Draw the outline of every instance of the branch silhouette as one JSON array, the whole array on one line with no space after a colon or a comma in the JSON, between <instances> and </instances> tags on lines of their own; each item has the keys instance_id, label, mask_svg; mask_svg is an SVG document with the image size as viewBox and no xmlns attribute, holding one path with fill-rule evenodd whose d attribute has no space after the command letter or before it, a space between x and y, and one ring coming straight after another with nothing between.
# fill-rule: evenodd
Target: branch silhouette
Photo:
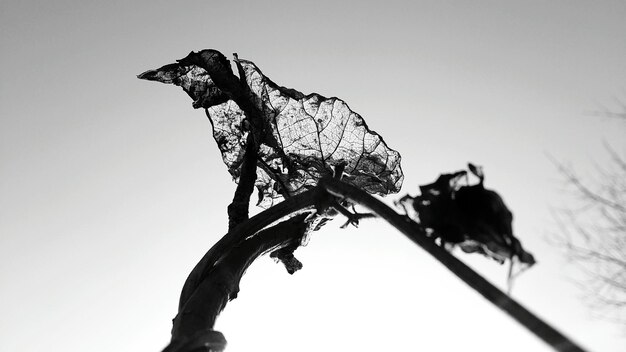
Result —
<instances>
[{"instance_id":1,"label":"branch silhouette","mask_svg":"<svg viewBox=\"0 0 626 352\"><path fill-rule=\"evenodd\" d=\"M206 258L212 258L213 253L228 253L219 259L217 264L200 276L200 283L185 287L195 286L195 291L188 298L175 319L171 345L163 351L170 352L192 352L208 346L214 351L218 351L226 345L222 335L211 331L216 318L229 300L235 297L243 271L261 254L302 235L307 226L304 220L306 215L302 214L259 233L229 248L224 243L236 243L235 238L241 238L273 220L316 206L317 212L332 203L332 199L347 200L368 209L377 216L386 221L441 263L464 282L557 351L584 351L577 344L531 312L485 279L431 239L420 225L407 217L399 214L378 199L353 186L334 178L326 178L321 180L318 186L310 192L303 193L261 213L238 226L234 232L227 234L229 240L219 243L208 252ZM212 261L203 259L205 264Z\"/></svg>"},{"instance_id":2,"label":"branch silhouette","mask_svg":"<svg viewBox=\"0 0 626 352\"><path fill-rule=\"evenodd\" d=\"M213 135L228 171L237 185L233 199L227 210L229 221L228 232L207 252L190 273L181 292L178 312L173 322L171 341L164 352L222 351L226 345L225 336L213 329L217 318L229 301L236 298L243 273L255 259L268 252L283 262L290 274L302 266L292 253L310 232L319 230L326 221L339 214L349 218L345 225L358 225L360 219L376 216L385 220L444 265L472 288L558 351L583 351L575 343L502 292L447 251L443 242L459 244L464 251L480 253L502 262L517 259L529 265L534 264L534 259L513 235L511 225L512 215L498 194L483 187L483 170L470 164L470 171L481 179L479 185L450 189L449 180L466 173L445 174L430 188L421 190L428 194L416 209L423 221L418 222L397 213L371 194L385 195L399 191L404 177L400 164L400 154L389 147L380 135L370 129L362 118L338 98L327 98L315 93L307 94L275 84L251 61L241 60L235 55L238 77L233 72L227 59L217 50L202 50L161 68L144 72L137 77L179 86L194 100L193 107L204 109L213 127ZM260 205L266 210L250 218L248 214L250 199L256 186ZM367 208L371 213L350 212L349 207L356 205ZM441 189L444 180L448 186Z\"/></svg>"}]
</instances>

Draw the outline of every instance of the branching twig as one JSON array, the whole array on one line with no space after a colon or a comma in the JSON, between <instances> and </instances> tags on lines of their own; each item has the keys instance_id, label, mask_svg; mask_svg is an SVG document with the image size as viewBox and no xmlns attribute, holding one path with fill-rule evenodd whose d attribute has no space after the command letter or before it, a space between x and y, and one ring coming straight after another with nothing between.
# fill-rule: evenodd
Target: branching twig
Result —
<instances>
[{"instance_id":1,"label":"branching twig","mask_svg":"<svg viewBox=\"0 0 626 352\"><path fill-rule=\"evenodd\" d=\"M181 301L182 305L174 325L173 342L186 341L191 337L185 338L180 336L193 336L193 330L203 326L202 331L213 326L216 316L223 308L232 294L236 293L240 275L255 257L275 245L274 239L263 232L249 238L242 243L241 240L255 233L261 227L268 224L268 217L272 222L286 215L316 204L332 204L337 201L328 201L328 195L349 201L367 208L385 220L420 246L476 291L558 351L584 351L579 346L494 286L481 276L426 236L424 230L416 223L404 216L398 214L379 200L359 189L333 178L322 179L316 188L288 199L243 223L228 234L213 247L196 267L185 285L187 292L193 288L193 292ZM198 316L187 317L188 314L195 314L197 308L203 313ZM170 349L166 352L180 351L191 352L184 349ZM214 298L212 302L206 302L210 297ZM237 251L242 251L247 254L242 255ZM258 246L253 248L247 246Z\"/></svg>"},{"instance_id":2,"label":"branching twig","mask_svg":"<svg viewBox=\"0 0 626 352\"><path fill-rule=\"evenodd\" d=\"M570 170L554 159L550 157L560 172L566 177L568 182L575 186L578 191L585 197L593 202L595 202L617 210L622 212L626 212L626 206L623 205L606 198L588 188L587 186L583 184L579 178Z\"/></svg>"},{"instance_id":3,"label":"branching twig","mask_svg":"<svg viewBox=\"0 0 626 352\"><path fill-rule=\"evenodd\" d=\"M561 229L554 237L555 244L563 250L569 260L583 276L583 284L579 285L588 305L594 310L594 315L603 310L606 318L625 316L624 305L615 303L626 301L626 277L621 275L626 268L626 198L626 185L624 181L626 162L609 144L605 143L605 148L612 162L607 170L598 170L602 179L597 187L591 188L570 169L552 158L552 160L569 185L573 186L575 193L585 206L574 209L574 205L569 205L570 209L566 209L554 214L554 218ZM624 318L618 318L623 322Z\"/></svg>"}]
</instances>

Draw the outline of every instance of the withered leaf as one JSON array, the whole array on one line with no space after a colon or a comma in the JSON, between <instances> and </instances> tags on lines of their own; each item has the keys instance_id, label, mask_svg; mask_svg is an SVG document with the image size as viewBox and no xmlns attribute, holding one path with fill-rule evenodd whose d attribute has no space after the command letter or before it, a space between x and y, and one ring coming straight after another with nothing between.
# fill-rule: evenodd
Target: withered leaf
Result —
<instances>
[{"instance_id":1,"label":"withered leaf","mask_svg":"<svg viewBox=\"0 0 626 352\"><path fill-rule=\"evenodd\" d=\"M361 116L351 110L345 102L337 98L327 98L315 93L307 95L295 90L279 86L266 77L252 61L236 59L238 68L241 91L261 115L260 122L246 115L243 109L221 89L209 72L189 59L193 54L175 63L141 74L139 78L158 81L180 86L194 99L193 108L204 108L213 125L213 135L221 152L223 160L234 180L238 182L249 132L260 135L259 144L256 187L259 191L259 206L268 207L283 197L296 194L316 185L320 178L332 174L332 169L341 164L345 165L343 180L370 193L383 195L398 192L403 180L399 153L389 148L380 135L370 130ZM228 61L216 51L210 51L221 56L220 64ZM223 65L220 70L230 70L230 65ZM232 75L232 71L225 73Z\"/></svg>"}]
</instances>

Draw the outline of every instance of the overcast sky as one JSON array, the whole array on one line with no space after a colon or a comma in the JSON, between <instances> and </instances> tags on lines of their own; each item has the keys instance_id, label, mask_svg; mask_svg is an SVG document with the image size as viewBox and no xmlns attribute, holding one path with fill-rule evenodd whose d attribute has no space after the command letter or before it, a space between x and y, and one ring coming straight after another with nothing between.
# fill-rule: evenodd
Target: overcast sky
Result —
<instances>
[{"instance_id":1,"label":"overcast sky","mask_svg":"<svg viewBox=\"0 0 626 352\"><path fill-rule=\"evenodd\" d=\"M562 180L547 154L572 166L584 177L593 177L594 165L606 162L603 140L626 154L624 123L593 115L594 111L616 107L616 98L626 99L626 1L341 1L147 1L3 0L0 6L0 122L0 351L158 351L167 344L181 286L194 264L227 230L226 209L235 187L222 162L203 111L191 109L191 100L178 88L136 79L136 75L186 56L189 51L212 48L253 61L276 83L303 91L342 98L403 157L405 181L402 193L416 194L418 185L433 181L440 173L461 169L470 161L484 166L488 187L499 191L515 214L515 232L539 263L517 280L514 295L519 301L592 351L623 351L626 344L624 329L600 319L582 303L581 293L572 282L578 278L559 251L545 240L557 230L549 210L567 203ZM305 268L291 277L268 257L260 258L245 274L238 299L228 305L215 326L229 341L228 351L458 351L548 351L546 346L474 292L392 228L377 220L362 224L358 230L339 230L340 219L315 234L308 245L296 253ZM455 253L500 287L505 287L507 268L485 258Z\"/></svg>"}]
</instances>

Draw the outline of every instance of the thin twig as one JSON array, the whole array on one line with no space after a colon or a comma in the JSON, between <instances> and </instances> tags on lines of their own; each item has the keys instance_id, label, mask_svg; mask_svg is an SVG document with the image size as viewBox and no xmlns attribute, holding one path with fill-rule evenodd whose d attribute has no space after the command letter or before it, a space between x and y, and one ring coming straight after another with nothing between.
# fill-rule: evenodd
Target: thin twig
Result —
<instances>
[{"instance_id":1,"label":"thin twig","mask_svg":"<svg viewBox=\"0 0 626 352\"><path fill-rule=\"evenodd\" d=\"M462 280L492 303L504 311L538 337L558 351L576 352L585 351L574 342L525 308L444 249L438 246L428 238L421 227L405 217L398 214L382 202L363 191L357 188L333 179L324 179L320 183L328 192L335 196L347 199L371 210L389 223L433 256Z\"/></svg>"}]
</instances>

